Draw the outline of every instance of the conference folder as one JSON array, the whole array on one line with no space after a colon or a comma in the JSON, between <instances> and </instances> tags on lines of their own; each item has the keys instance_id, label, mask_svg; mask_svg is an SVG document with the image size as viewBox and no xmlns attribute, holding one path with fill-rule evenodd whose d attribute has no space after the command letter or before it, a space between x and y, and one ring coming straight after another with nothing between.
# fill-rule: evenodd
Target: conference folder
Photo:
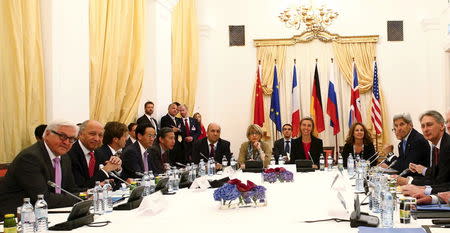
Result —
<instances>
[{"instance_id":1,"label":"conference folder","mask_svg":"<svg viewBox=\"0 0 450 233\"><path fill-rule=\"evenodd\" d=\"M362 227L358 227L358 232L361 233L426 233L426 231L422 228L382 228L366 227L360 226Z\"/></svg>"},{"instance_id":2,"label":"conference folder","mask_svg":"<svg viewBox=\"0 0 450 233\"><path fill-rule=\"evenodd\" d=\"M436 204L432 205L418 205L416 210L411 211L411 215L415 218L421 219L436 218L450 218L450 207L446 205L443 205Z\"/></svg>"}]
</instances>

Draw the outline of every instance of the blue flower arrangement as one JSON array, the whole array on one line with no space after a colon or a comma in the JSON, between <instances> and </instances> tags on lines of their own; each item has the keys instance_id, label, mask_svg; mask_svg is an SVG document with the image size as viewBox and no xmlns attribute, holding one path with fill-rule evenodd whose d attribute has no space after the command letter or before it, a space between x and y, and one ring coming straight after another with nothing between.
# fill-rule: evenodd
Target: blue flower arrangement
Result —
<instances>
[{"instance_id":1,"label":"blue flower arrangement","mask_svg":"<svg viewBox=\"0 0 450 233\"><path fill-rule=\"evenodd\" d=\"M255 185L252 181L247 181L247 184L242 183L239 179L234 179L229 181L221 187L215 190L213 196L215 201L221 201L221 205L227 205L227 200L229 209L233 200L239 200L238 206L242 206L252 204L252 201L256 205L260 203L266 204L265 200L266 196L265 197L266 187Z\"/></svg>"}]
</instances>

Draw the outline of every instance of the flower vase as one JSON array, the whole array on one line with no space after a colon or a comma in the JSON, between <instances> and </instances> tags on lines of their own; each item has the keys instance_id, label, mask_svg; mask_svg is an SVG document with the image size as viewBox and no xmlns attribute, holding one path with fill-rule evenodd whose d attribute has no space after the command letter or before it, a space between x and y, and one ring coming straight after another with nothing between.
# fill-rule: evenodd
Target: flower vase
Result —
<instances>
[{"instance_id":1,"label":"flower vase","mask_svg":"<svg viewBox=\"0 0 450 233\"><path fill-rule=\"evenodd\" d=\"M235 209L239 207L240 203L239 199L234 199L236 200L221 200L220 203L221 203L219 208L222 210L231 209Z\"/></svg>"}]
</instances>

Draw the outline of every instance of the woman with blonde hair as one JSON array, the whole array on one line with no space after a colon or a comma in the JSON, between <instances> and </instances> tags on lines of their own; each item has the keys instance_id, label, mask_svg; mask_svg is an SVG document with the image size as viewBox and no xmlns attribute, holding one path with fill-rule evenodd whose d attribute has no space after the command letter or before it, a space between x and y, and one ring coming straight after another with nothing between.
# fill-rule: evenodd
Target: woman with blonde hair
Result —
<instances>
[{"instance_id":1,"label":"woman with blonde hair","mask_svg":"<svg viewBox=\"0 0 450 233\"><path fill-rule=\"evenodd\" d=\"M245 161L262 161L264 167L267 167L270 163L272 151L271 153L271 147L266 143L261 140L263 133L261 127L255 124L251 124L247 129L247 134L248 141L241 144L238 160L238 162L240 165L241 169L245 169Z\"/></svg>"}]
</instances>

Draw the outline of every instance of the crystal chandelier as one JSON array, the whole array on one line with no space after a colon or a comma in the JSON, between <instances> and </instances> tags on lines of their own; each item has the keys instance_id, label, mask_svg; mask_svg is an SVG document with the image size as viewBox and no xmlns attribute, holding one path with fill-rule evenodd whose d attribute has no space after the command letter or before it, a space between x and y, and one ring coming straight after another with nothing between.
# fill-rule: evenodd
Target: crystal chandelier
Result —
<instances>
[{"instance_id":1,"label":"crystal chandelier","mask_svg":"<svg viewBox=\"0 0 450 233\"><path fill-rule=\"evenodd\" d=\"M286 27L291 28L300 29L303 24L306 28L306 31L310 31L315 32L325 31L325 28L331 24L338 15L339 14L331 9L327 9L323 6L319 8L314 8L311 6L300 6L296 8L288 8L280 13L279 17L280 21L285 23Z\"/></svg>"}]
</instances>

